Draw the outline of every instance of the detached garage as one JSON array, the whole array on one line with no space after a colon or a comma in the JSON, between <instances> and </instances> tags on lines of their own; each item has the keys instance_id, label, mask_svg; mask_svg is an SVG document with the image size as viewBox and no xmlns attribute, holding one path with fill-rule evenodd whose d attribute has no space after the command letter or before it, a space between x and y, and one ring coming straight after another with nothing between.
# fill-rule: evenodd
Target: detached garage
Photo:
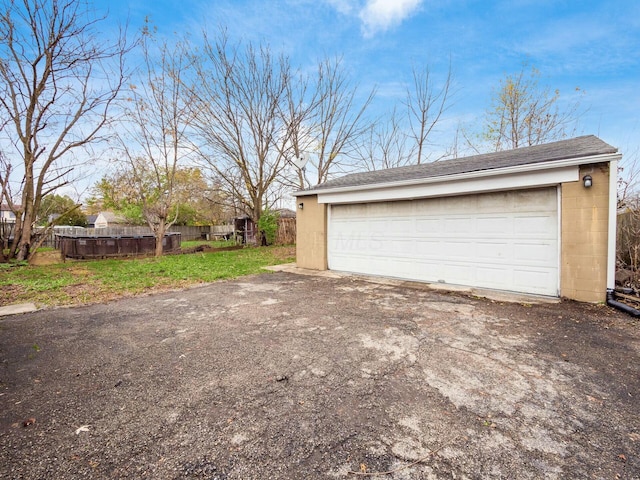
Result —
<instances>
[{"instance_id":1,"label":"detached garage","mask_svg":"<svg viewBox=\"0 0 640 480\"><path fill-rule=\"evenodd\" d=\"M617 150L593 135L542 145L427 164L348 175L296 193L298 208L297 241L298 267L346 272L569 298L585 301L605 301L607 288L613 288L615 269L615 229Z\"/></svg>"}]
</instances>

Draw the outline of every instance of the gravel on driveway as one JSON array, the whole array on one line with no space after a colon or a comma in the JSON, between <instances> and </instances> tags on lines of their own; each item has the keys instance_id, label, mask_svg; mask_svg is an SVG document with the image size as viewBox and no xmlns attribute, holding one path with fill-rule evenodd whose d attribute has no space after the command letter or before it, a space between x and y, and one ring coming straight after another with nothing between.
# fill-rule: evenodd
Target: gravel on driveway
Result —
<instances>
[{"instance_id":1,"label":"gravel on driveway","mask_svg":"<svg viewBox=\"0 0 640 480\"><path fill-rule=\"evenodd\" d=\"M640 479L640 323L605 306L568 302L536 305L500 302L452 293L345 278L308 277L281 272L216 283L201 287L83 307L46 310L0 319L0 479L146 478L161 479L296 479L366 478L419 479Z\"/></svg>"}]
</instances>

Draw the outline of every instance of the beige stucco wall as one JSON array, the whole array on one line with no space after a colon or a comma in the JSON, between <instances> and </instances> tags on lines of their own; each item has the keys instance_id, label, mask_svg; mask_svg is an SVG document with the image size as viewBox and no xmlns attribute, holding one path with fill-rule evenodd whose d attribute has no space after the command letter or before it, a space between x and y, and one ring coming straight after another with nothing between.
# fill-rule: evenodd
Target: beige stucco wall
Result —
<instances>
[{"instance_id":1,"label":"beige stucco wall","mask_svg":"<svg viewBox=\"0 0 640 480\"><path fill-rule=\"evenodd\" d=\"M561 296L585 302L600 302L606 299L609 193L609 163L580 166L580 181L561 184L561 280L560 284ZM586 175L591 175L594 185L590 188L584 188L582 178Z\"/></svg>"},{"instance_id":2,"label":"beige stucco wall","mask_svg":"<svg viewBox=\"0 0 640 480\"><path fill-rule=\"evenodd\" d=\"M303 209L297 208L297 225L296 262L298 267L319 270L327 270L327 217L326 213L327 205L318 203L316 194L312 196L307 196L297 197L296 204L303 203Z\"/></svg>"}]
</instances>

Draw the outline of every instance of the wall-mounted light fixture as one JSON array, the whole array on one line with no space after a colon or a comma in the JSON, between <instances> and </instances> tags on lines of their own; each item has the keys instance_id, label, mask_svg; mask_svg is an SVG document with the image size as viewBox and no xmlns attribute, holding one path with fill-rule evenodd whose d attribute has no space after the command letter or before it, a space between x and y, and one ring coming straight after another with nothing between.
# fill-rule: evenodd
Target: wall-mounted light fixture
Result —
<instances>
[{"instance_id":1,"label":"wall-mounted light fixture","mask_svg":"<svg viewBox=\"0 0 640 480\"><path fill-rule=\"evenodd\" d=\"M592 178L590 175L585 175L583 178L583 183L585 188L589 188L591 187L593 183Z\"/></svg>"},{"instance_id":2,"label":"wall-mounted light fixture","mask_svg":"<svg viewBox=\"0 0 640 480\"><path fill-rule=\"evenodd\" d=\"M298 205L298 207L301 211L304 207L304 204L305 203L301 202Z\"/></svg>"}]
</instances>

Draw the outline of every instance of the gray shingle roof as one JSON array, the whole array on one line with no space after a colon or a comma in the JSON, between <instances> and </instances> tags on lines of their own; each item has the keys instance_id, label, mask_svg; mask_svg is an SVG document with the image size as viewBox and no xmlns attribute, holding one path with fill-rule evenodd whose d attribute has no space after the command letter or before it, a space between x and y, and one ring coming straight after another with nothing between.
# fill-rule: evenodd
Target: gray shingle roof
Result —
<instances>
[{"instance_id":1,"label":"gray shingle roof","mask_svg":"<svg viewBox=\"0 0 640 480\"><path fill-rule=\"evenodd\" d=\"M374 171L349 174L329 181L298 193L329 189L381 184L444 176L517 166L599 155L616 153L617 149L593 135L589 135L550 143L510 150L472 156L417 165Z\"/></svg>"}]
</instances>

